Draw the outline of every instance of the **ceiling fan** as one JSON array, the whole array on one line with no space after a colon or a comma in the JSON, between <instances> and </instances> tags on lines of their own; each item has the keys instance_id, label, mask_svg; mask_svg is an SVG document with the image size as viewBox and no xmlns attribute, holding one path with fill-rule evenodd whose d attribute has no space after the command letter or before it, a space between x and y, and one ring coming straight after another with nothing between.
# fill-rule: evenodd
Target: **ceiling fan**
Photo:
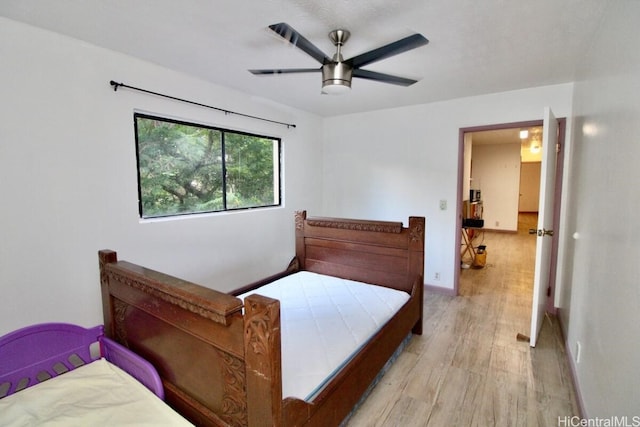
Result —
<instances>
[{"instance_id":1,"label":"ceiling fan","mask_svg":"<svg viewBox=\"0 0 640 427\"><path fill-rule=\"evenodd\" d=\"M423 36L417 33L394 42L348 59L344 61L341 50L343 46L350 37L350 32L346 30L334 30L329 33L329 37L336 47L336 52L332 58L328 56L288 24L284 23L269 25L269 29L288 42L299 48L323 65L319 68L264 69L253 69L249 71L255 75L265 75L295 73L322 72L322 93L342 93L350 90L352 77L356 77L380 82L406 86L414 84L418 81L410 79L362 69L361 67L427 44L428 40Z\"/></svg>"}]
</instances>

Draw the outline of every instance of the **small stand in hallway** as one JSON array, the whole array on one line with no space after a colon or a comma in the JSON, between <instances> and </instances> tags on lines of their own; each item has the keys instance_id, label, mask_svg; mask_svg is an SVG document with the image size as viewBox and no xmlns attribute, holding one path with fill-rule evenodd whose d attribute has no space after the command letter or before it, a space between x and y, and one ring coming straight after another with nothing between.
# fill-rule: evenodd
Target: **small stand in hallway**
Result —
<instances>
[{"instance_id":1,"label":"small stand in hallway","mask_svg":"<svg viewBox=\"0 0 640 427\"><path fill-rule=\"evenodd\" d=\"M461 255L461 267L465 269L476 265L476 260L477 252L473 245L473 241L483 229L484 225L483 214L483 203L480 196L480 190L472 189L470 192L470 200L463 200L462 223L462 245L463 249ZM469 264L464 262L466 255L470 258Z\"/></svg>"},{"instance_id":2,"label":"small stand in hallway","mask_svg":"<svg viewBox=\"0 0 640 427\"><path fill-rule=\"evenodd\" d=\"M467 268L471 265L475 264L477 254L475 249L473 245L473 239L478 235L477 231L483 231L483 223L479 226L474 226L464 225L468 222L465 220L462 227L463 250L461 254L461 260L463 268ZM464 263L464 258L468 255L471 260L468 265Z\"/></svg>"}]
</instances>

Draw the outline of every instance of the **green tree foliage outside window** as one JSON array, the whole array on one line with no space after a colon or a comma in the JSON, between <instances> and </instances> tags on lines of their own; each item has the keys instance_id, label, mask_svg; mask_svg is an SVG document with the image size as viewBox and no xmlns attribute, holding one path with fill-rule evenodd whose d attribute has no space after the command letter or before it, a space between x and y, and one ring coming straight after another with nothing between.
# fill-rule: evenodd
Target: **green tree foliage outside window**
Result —
<instances>
[{"instance_id":1,"label":"green tree foliage outside window","mask_svg":"<svg viewBox=\"0 0 640 427\"><path fill-rule=\"evenodd\" d=\"M280 139L261 136L166 119L135 113L135 122L138 165L140 217L148 218L280 205Z\"/></svg>"}]
</instances>

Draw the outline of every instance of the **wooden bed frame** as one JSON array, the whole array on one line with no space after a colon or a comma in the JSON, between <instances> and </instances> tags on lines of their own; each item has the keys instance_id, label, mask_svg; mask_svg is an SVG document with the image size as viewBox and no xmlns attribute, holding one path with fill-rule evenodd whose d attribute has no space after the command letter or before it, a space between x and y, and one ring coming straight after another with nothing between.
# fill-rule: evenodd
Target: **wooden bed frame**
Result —
<instances>
[{"instance_id":1,"label":"wooden bed frame","mask_svg":"<svg viewBox=\"0 0 640 427\"><path fill-rule=\"evenodd\" d=\"M306 211L297 211L295 217L296 256L285 271L228 294L219 292L124 261L118 261L115 251L103 250L99 252L100 275L106 335L129 348L151 362L159 372L165 389L165 401L198 426L338 426L349 414L396 349L410 333L422 334L424 248L425 219L411 216L406 229L401 222L367 221L332 218L307 218ZM234 296L300 270L305 270L399 289L410 293L410 299L400 310L326 386L311 402L282 397L279 301L255 294L246 298L245 302Z\"/></svg>"}]
</instances>

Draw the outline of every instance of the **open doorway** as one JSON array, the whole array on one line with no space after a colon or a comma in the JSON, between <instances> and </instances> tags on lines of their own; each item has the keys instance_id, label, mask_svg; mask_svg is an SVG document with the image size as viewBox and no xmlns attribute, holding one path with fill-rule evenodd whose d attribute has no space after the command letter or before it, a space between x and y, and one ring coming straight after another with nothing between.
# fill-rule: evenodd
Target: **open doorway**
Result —
<instances>
[{"instance_id":1,"label":"open doorway","mask_svg":"<svg viewBox=\"0 0 640 427\"><path fill-rule=\"evenodd\" d=\"M543 123L542 119L511 123L461 128L459 135L459 158L458 162L459 172L458 194L460 202L470 197L472 161L471 150L471 134L478 132L497 132L508 131L511 135L511 140L519 141L520 147L519 151L524 158L527 152L536 151L537 143L537 130L530 133L526 141L520 141L520 130L531 128L539 128ZM488 229L505 231L518 229L518 212L531 210L529 202L521 208L520 177L519 172L512 172L513 181L517 182L515 193L515 203L513 194L508 202L513 208L504 210L504 206L498 211L497 217L484 212L485 206L483 207L483 215ZM557 158L555 200L555 210L553 222L557 225L559 221L560 203L560 198L562 187L564 134L566 127L566 119L561 118L557 120L559 125L558 140L560 149ZM491 204L491 197L487 193L482 191L482 177L476 181L484 206L488 199ZM458 215L458 224L461 229L467 207L464 203L461 203ZM459 293L460 268L455 269L454 287L455 295ZM552 262L555 262L557 251L557 233L553 238ZM555 275L551 274L549 295L553 296L555 289ZM555 312L554 299L550 297L548 311ZM462 267L462 256L456 256L456 264ZM458 235L458 244L463 245L462 235ZM499 215L505 215L506 223L500 219ZM555 272L555 263L552 267L552 272ZM518 169L521 163L517 161ZM523 179L529 179L528 175ZM527 173L536 173L528 171Z\"/></svg>"},{"instance_id":2,"label":"open doorway","mask_svg":"<svg viewBox=\"0 0 640 427\"><path fill-rule=\"evenodd\" d=\"M459 294L460 271L470 266L463 256L475 255L470 250L474 242L469 243L468 229L464 227L466 218L473 217L478 203L482 213L481 230L471 232L471 239L474 234L482 234L485 230L517 231L518 222L520 170L522 150L520 136L520 130L543 126L543 120L481 126L460 129L459 138L459 167L458 198L461 208L458 214L460 247L464 249L456 263L461 267L456 270L454 285L455 293ZM490 160L477 162L474 169L473 154L474 135L478 147L482 146L482 157ZM487 201L490 207L489 213L484 211ZM488 191L482 192L483 185Z\"/></svg>"},{"instance_id":3,"label":"open doorway","mask_svg":"<svg viewBox=\"0 0 640 427\"><path fill-rule=\"evenodd\" d=\"M519 222L520 212L535 212L529 200L522 200L520 184L521 180L531 181L531 174L535 175L536 166L532 166L534 172L527 170L523 171L521 159L526 159L525 163L535 163L535 160L530 160L527 155L538 149L538 130L543 124L543 120L531 121L460 129L459 186L458 191L460 204L459 223L461 229L469 210L469 203L473 203L474 197L480 197L485 230L511 232L517 233ZM488 162L489 176L482 168L478 161L474 164L471 152L473 141L492 146L480 151L484 156L490 155L492 151L499 151L498 144L505 143L502 139L509 139L513 145L508 155L500 157L500 161ZM555 200L554 224L558 224L562 176L562 149L559 149L557 157ZM555 262L557 251L557 232L553 237L554 242L552 252L552 271L547 292L549 296L547 311L554 312ZM558 119L559 130L558 135L559 148L563 147L565 128L565 119ZM456 269L455 292L459 294L460 269ZM520 138L520 130L528 130L528 136ZM465 248L462 236L459 236L461 248ZM464 266L462 252L458 263ZM528 191L535 192L534 184ZM531 169L528 164L524 169ZM463 203L464 199L470 202Z\"/></svg>"},{"instance_id":4,"label":"open doorway","mask_svg":"<svg viewBox=\"0 0 640 427\"><path fill-rule=\"evenodd\" d=\"M484 220L484 229L496 231L517 232L519 213L537 213L539 204L540 178L542 155L542 126L531 126L474 131L465 133L465 145L463 181L463 187L469 186L468 192L463 189L462 198L463 206L474 212L463 212L466 219L481 212ZM482 209L476 208L478 204L482 205Z\"/></svg>"}]
</instances>

